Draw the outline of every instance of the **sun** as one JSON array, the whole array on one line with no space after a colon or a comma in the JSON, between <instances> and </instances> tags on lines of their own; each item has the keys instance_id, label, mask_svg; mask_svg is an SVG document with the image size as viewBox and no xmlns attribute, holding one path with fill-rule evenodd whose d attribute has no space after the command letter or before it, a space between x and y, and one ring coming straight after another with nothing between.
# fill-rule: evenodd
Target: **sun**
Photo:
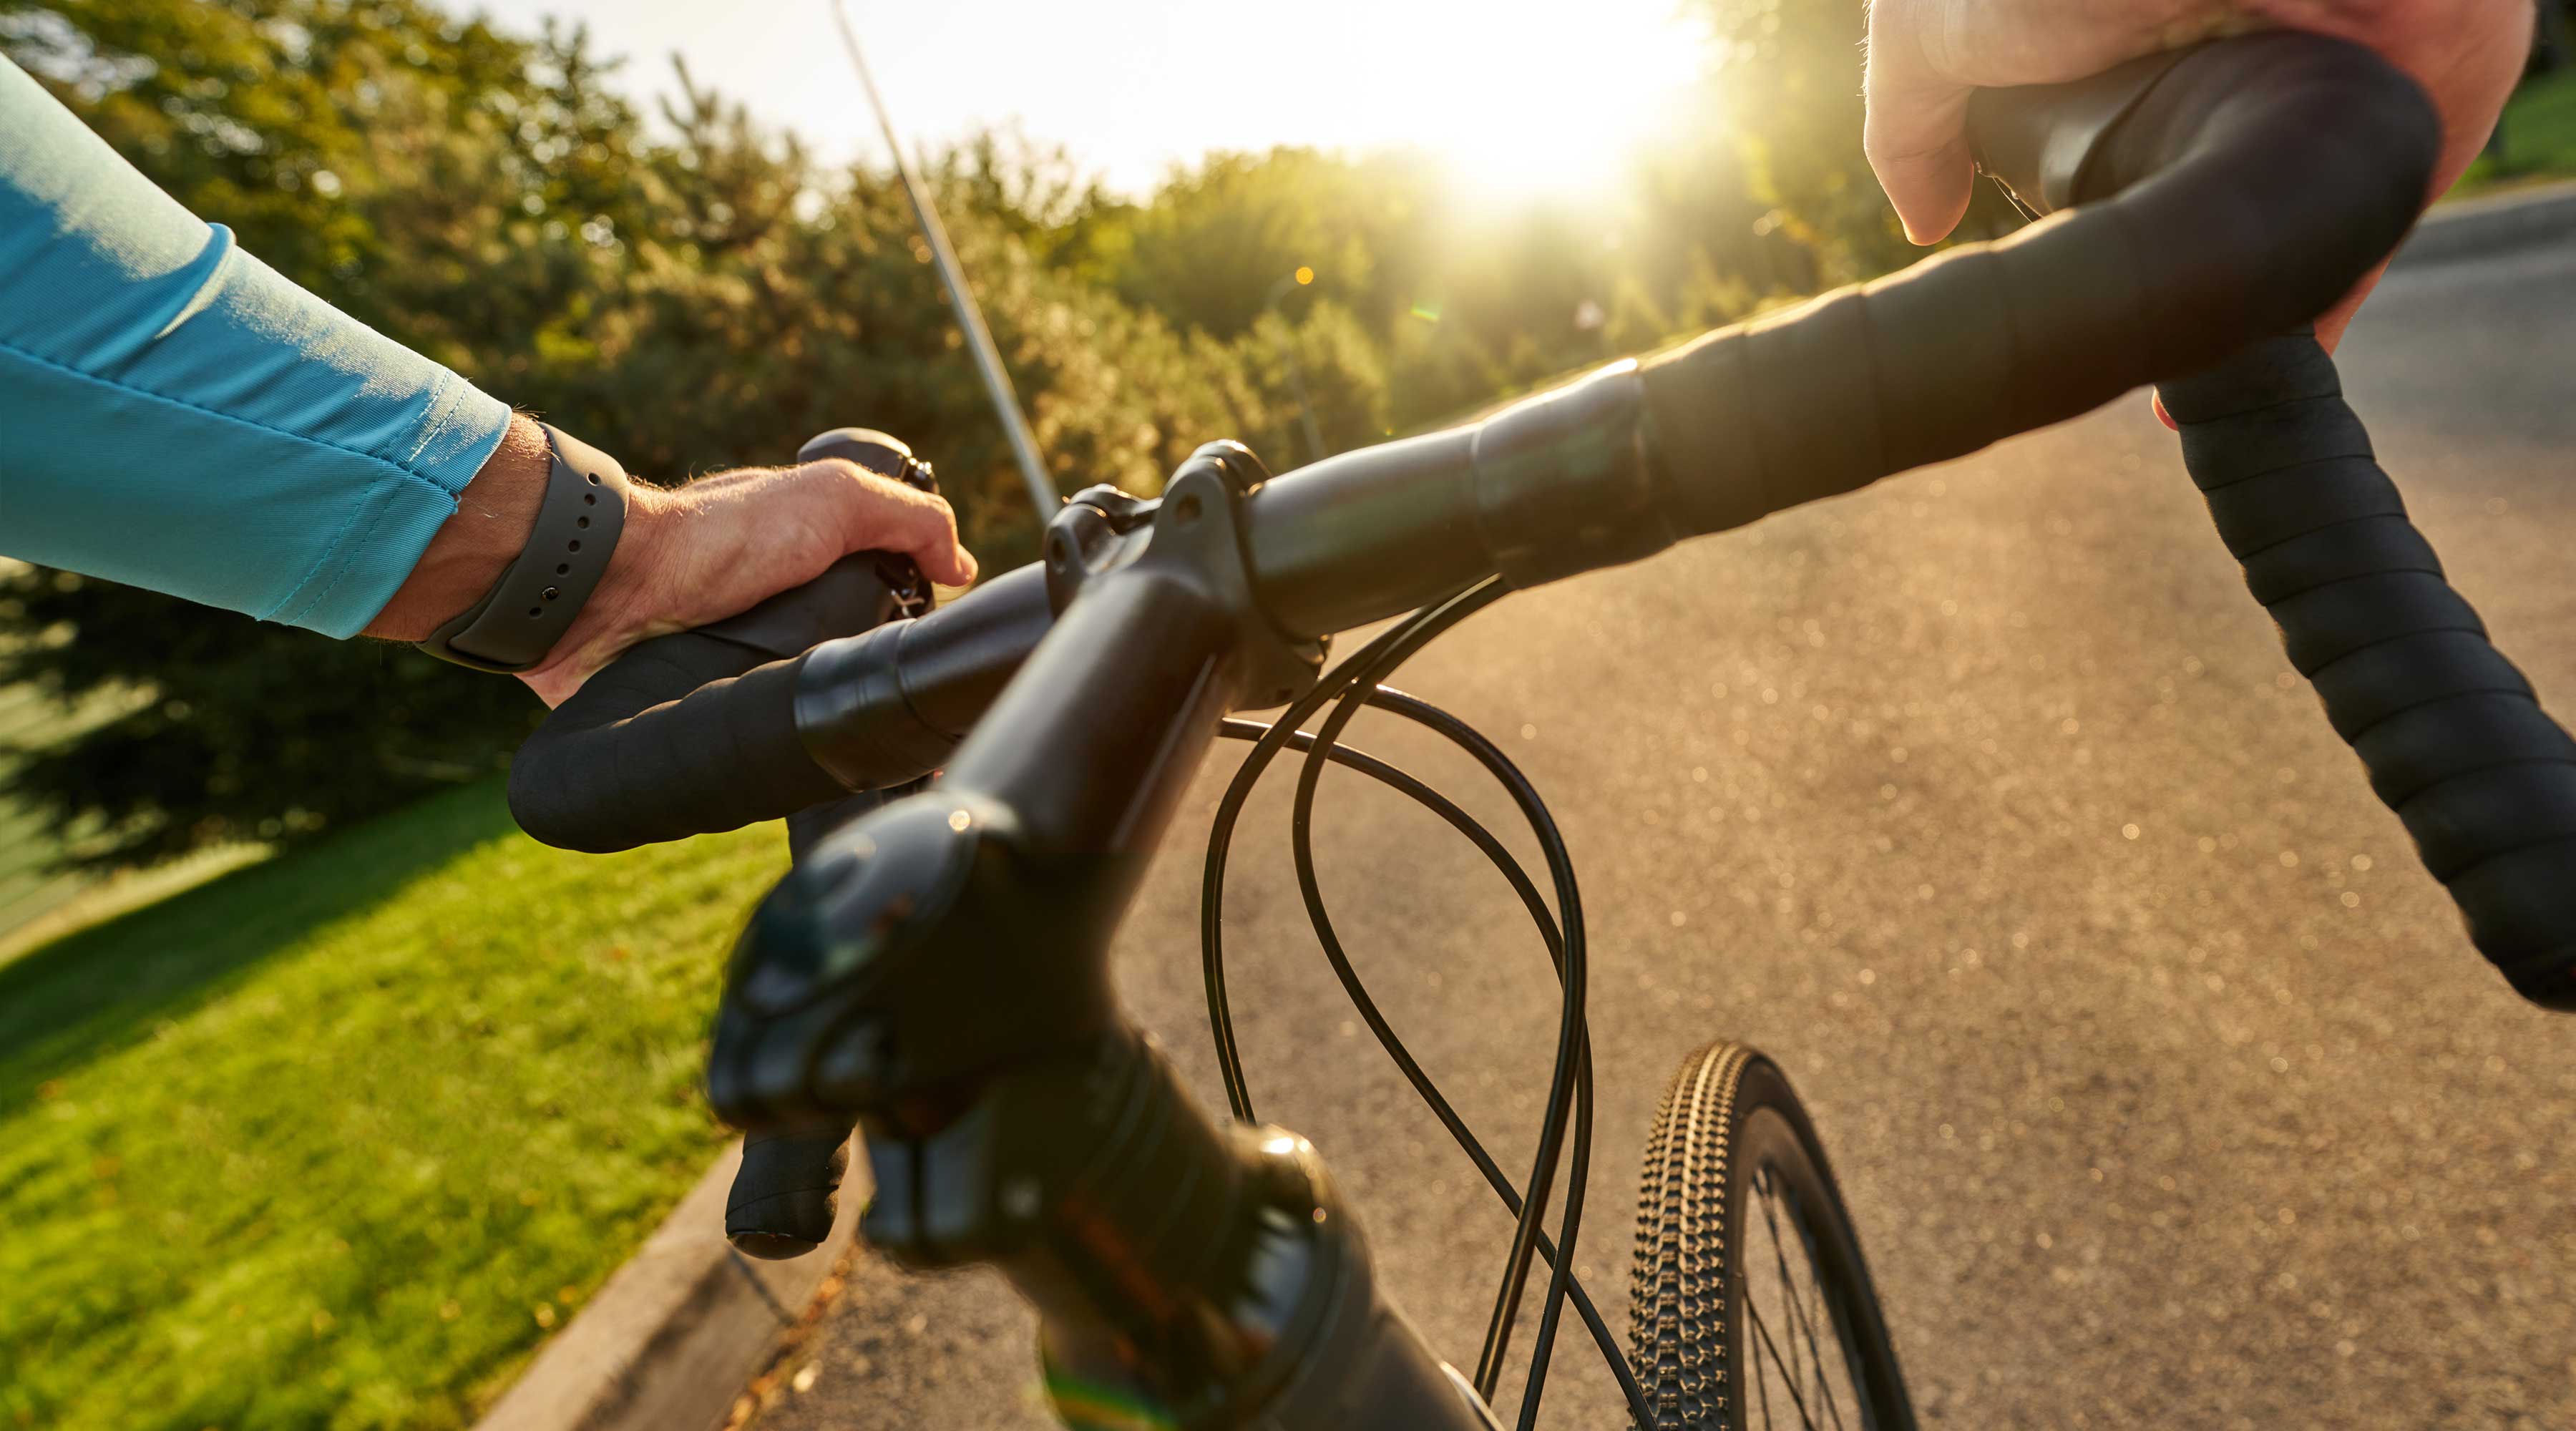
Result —
<instances>
[{"instance_id":1,"label":"sun","mask_svg":"<svg viewBox=\"0 0 2576 1431\"><path fill-rule=\"evenodd\" d=\"M1447 21L1421 40L1427 54L1369 92L1377 112L1369 117L1386 141L1433 155L1468 193L1496 201L1582 197L1608 187L1631 158L1707 111L1689 101L1706 82L1705 46L1697 31L1674 15L1672 0L1599 0L1580 6L1511 2L1464 8L1445 5L1388 6Z\"/></svg>"}]
</instances>

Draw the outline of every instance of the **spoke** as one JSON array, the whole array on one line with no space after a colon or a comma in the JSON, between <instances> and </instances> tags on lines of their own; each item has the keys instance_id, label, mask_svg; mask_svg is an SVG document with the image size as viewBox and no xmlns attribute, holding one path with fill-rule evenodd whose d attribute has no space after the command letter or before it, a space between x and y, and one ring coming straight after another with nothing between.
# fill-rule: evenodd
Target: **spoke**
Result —
<instances>
[{"instance_id":1,"label":"spoke","mask_svg":"<svg viewBox=\"0 0 2576 1431\"><path fill-rule=\"evenodd\" d=\"M1809 1363L1814 1369L1818 1393L1838 1431L1843 1425L1826 1366L1813 1334L1818 1316L1804 1305L1797 1284L1788 1267L1776 1219L1776 1203L1769 1185L1769 1169L1766 1165L1763 1209L1783 1288L1790 1305L1793 1333L1804 1334ZM1804 1225L1800 1223L1802 1258L1809 1271L1809 1283L1821 1298L1821 1276L1817 1276L1812 1251L1805 1240ZM1798 1344L1793 1338L1793 1356Z\"/></svg>"},{"instance_id":2,"label":"spoke","mask_svg":"<svg viewBox=\"0 0 2576 1431\"><path fill-rule=\"evenodd\" d=\"M1757 1390L1765 1431L1770 1431L1772 1420L1767 1391L1767 1378L1762 1375L1759 1357L1759 1349L1757 1344L1755 1363L1753 1369L1753 1379ZM1748 1302L1748 1308L1752 1305Z\"/></svg>"},{"instance_id":3,"label":"spoke","mask_svg":"<svg viewBox=\"0 0 2576 1431\"><path fill-rule=\"evenodd\" d=\"M1816 1367L1820 1393L1837 1431L1841 1431L1843 1424L1832 1383L1831 1367L1841 1367L1845 1376L1849 1376L1849 1349L1845 1344L1838 1324L1833 1337L1839 1358L1829 1365L1815 1346L1814 1328L1823 1320L1823 1278L1806 1224L1802 1220L1797 1224L1809 1274L1809 1289L1813 1295L1806 1314L1811 1358Z\"/></svg>"},{"instance_id":4,"label":"spoke","mask_svg":"<svg viewBox=\"0 0 2576 1431\"><path fill-rule=\"evenodd\" d=\"M1756 1305L1748 1299L1746 1305L1748 1314L1764 1348L1768 1350L1775 1366L1784 1364ZM1805 1403L1794 1380L1785 1383L1794 1404L1798 1410L1803 1431L1818 1431L1806 1410Z\"/></svg>"},{"instance_id":5,"label":"spoke","mask_svg":"<svg viewBox=\"0 0 2576 1431\"><path fill-rule=\"evenodd\" d=\"M1797 1285L1788 1268L1780 1240L1776 1217L1777 1185L1773 1168L1767 1163L1757 1170L1755 1184L1782 1293L1791 1318L1791 1333L1788 1373L1793 1383L1804 1384L1806 1367L1800 1357L1802 1346L1796 1335L1799 1330L1800 1309Z\"/></svg>"},{"instance_id":6,"label":"spoke","mask_svg":"<svg viewBox=\"0 0 2576 1431\"><path fill-rule=\"evenodd\" d=\"M1827 1363L1815 1345L1814 1330L1824 1316L1823 1277L1806 1224L1802 1220L1798 1225L1802 1248L1806 1252L1811 1298L1808 1305L1807 1320L1811 1359L1816 1365L1820 1393L1837 1431L1842 1431L1842 1422ZM1838 1327L1833 1337L1842 1360L1838 1363L1848 1371L1848 1352Z\"/></svg>"}]
</instances>

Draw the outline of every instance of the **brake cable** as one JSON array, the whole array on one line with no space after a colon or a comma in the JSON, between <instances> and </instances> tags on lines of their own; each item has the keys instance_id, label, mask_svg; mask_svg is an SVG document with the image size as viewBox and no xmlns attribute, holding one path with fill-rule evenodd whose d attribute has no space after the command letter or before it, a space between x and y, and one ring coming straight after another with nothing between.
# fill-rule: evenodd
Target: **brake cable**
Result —
<instances>
[{"instance_id":1,"label":"brake cable","mask_svg":"<svg viewBox=\"0 0 2576 1431\"><path fill-rule=\"evenodd\" d=\"M1589 1161L1593 1082L1587 1027L1582 1011L1585 961L1580 905L1561 835L1533 788L1493 743L1450 714L1375 683L1424 644L1504 594L1502 583L1488 580L1413 614L1339 665L1272 724L1227 719L1220 734L1255 744L1223 796L1211 828L1202 911L1202 948L1212 1034L1230 1105L1238 1119L1254 1118L1225 994L1222 961L1222 885L1232 834L1251 789L1280 749L1295 747L1307 755L1292 832L1308 913L1337 977L1387 1053L1516 1219L1514 1244L1479 1365L1479 1392L1490 1400L1532 1252L1553 1269L1518 1420L1525 1429L1534 1423L1562 1305L1569 1297L1607 1362L1638 1425L1654 1420L1641 1385L1571 1266ZM1558 1059L1529 1201L1522 1198L1384 1019L1340 949L1314 878L1309 833L1314 781L1326 759L1359 771L1428 808L1469 838L1508 880L1537 925L1560 978L1563 995ZM1364 703L1423 725L1464 749L1506 786L1540 842L1568 922L1562 934L1526 871L1486 827L1397 767L1338 743L1339 732ZM1567 1203L1555 1245L1536 1226L1563 1141L1570 1103L1574 1136ZM1319 734L1310 735L1298 726L1329 702L1337 707Z\"/></svg>"},{"instance_id":2,"label":"brake cable","mask_svg":"<svg viewBox=\"0 0 2576 1431\"><path fill-rule=\"evenodd\" d=\"M1561 1015L1555 1067L1527 1195L1529 1201L1519 1215L1474 1378L1479 1394L1493 1398L1546 1199L1554 1184L1583 1033L1582 1011L1586 966L1580 905L1568 853L1535 794L1498 751L1480 747L1483 739L1468 731L1470 752L1487 762L1528 816L1543 846L1557 895L1566 951L1560 965ZM1328 961L1356 1002L1364 998L1324 907L1313 860L1311 830L1313 803L1324 762L1310 749L1298 783L1292 821L1292 852L1306 909ZM1523 1431L1534 1424L1536 1401L1552 1351L1558 1301L1551 1300L1542 1315L1541 1334L1533 1348L1530 1381L1520 1409ZM1356 681L1339 699L1316 736L1319 744L1332 743L1372 692ZM1586 1167L1577 1165L1570 1177L1560 1244L1572 1246L1580 1223ZM1439 632L1435 624L1394 645L1372 665L1371 674L1383 674ZM1588 1164L1588 1118L1581 1149ZM1382 1045L1392 1038L1391 1028L1379 1034Z\"/></svg>"}]
</instances>

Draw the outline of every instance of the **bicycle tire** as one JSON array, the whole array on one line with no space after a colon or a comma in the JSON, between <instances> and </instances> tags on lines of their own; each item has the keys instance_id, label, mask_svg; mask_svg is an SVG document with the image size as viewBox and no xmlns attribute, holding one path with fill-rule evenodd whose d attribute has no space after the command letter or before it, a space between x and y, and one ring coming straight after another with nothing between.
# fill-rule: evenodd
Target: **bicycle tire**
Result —
<instances>
[{"instance_id":1,"label":"bicycle tire","mask_svg":"<svg viewBox=\"0 0 2576 1431\"><path fill-rule=\"evenodd\" d=\"M1685 1060L1666 1091L1645 1156L1631 1291L1631 1338L1634 1365L1656 1415L1654 1431L1741 1431L1778 1426L1912 1431L1916 1423L1875 1291L1813 1125L1776 1063L1745 1045L1720 1040ZM1841 1357L1828 1359L1815 1336L1828 1314ZM1792 1246L1804 1252L1809 1296L1799 1296ZM1781 1306L1765 1319L1766 1283L1782 1289Z\"/></svg>"}]
</instances>

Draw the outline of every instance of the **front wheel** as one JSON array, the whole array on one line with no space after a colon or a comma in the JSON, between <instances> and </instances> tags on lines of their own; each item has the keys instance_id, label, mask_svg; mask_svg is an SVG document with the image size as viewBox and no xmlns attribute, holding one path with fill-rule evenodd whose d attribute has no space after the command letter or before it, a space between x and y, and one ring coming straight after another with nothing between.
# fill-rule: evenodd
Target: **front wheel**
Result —
<instances>
[{"instance_id":1,"label":"front wheel","mask_svg":"<svg viewBox=\"0 0 2576 1431\"><path fill-rule=\"evenodd\" d=\"M1664 1097L1644 1161L1631 1306L1632 1356L1660 1431L1744 1431L1797 1426L1808 1431L1911 1431L1916 1424L1867 1269L1812 1125L1777 1065L1751 1048L1719 1041L1685 1061Z\"/></svg>"}]
</instances>

